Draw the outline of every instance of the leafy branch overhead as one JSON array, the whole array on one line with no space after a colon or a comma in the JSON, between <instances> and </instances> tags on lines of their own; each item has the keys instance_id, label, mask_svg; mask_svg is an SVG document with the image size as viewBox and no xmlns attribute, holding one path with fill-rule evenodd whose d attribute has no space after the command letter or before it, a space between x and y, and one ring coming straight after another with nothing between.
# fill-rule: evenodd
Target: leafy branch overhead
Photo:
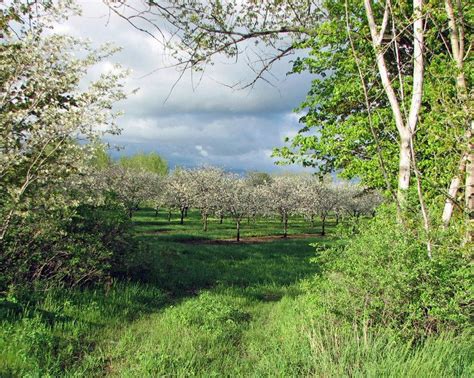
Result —
<instances>
[{"instance_id":1,"label":"leafy branch overhead","mask_svg":"<svg viewBox=\"0 0 474 378\"><path fill-rule=\"evenodd\" d=\"M104 0L111 10L139 30L143 31L165 47L176 60L176 67L183 69L204 70L206 64L214 64L216 58L221 55L234 60L244 58L255 74L255 78L248 82L235 84L239 88L252 86L260 79L267 80L267 75L275 62L293 53L296 47L315 33L316 27L327 14L317 1L300 0L294 1L222 1L218 0L204 1L189 0L171 1L130 1L124 0L114 1Z\"/></svg>"}]
</instances>

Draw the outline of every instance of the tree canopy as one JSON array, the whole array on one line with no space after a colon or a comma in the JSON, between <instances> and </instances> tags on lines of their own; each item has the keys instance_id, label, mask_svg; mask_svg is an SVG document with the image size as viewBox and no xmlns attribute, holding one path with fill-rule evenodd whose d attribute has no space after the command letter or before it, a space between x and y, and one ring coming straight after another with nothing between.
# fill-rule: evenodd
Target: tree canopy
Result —
<instances>
[{"instance_id":1,"label":"tree canopy","mask_svg":"<svg viewBox=\"0 0 474 378\"><path fill-rule=\"evenodd\" d=\"M163 176L168 173L168 165L165 159L155 152L151 152L147 154L143 153L139 153L134 155L128 156L123 156L119 158L118 162L122 167L135 170L142 170L153 173Z\"/></svg>"},{"instance_id":2,"label":"tree canopy","mask_svg":"<svg viewBox=\"0 0 474 378\"><path fill-rule=\"evenodd\" d=\"M236 59L242 54L249 54L256 77L247 84L252 85L259 79L266 79L265 75L275 62L297 50L310 51L309 56L296 59L293 70L297 72L308 71L316 75L307 99L298 109L307 113L302 119L304 125L288 146L276 150L275 154L284 160L317 167L323 173L336 170L346 177L358 177L372 187L383 187L391 193L401 212L406 212L414 197L418 203L426 233L430 233L429 204L446 202L443 222L448 225L455 202L466 212L474 231L474 148L471 142L473 130L470 90L472 79L472 60L466 59L472 42L472 31L468 26L473 20L466 1L420 1L310 1L288 0L277 1L193 0L133 3L123 0L111 4L111 9L136 27L149 33L172 51L182 69L201 69L219 54ZM459 190L464 190L464 201L459 201Z\"/></svg>"}]
</instances>

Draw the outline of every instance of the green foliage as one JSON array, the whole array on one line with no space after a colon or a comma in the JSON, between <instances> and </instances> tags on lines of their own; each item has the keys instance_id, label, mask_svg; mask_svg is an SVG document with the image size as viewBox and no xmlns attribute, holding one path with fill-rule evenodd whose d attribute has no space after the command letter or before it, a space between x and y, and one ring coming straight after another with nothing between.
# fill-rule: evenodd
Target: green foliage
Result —
<instances>
[{"instance_id":1,"label":"green foliage","mask_svg":"<svg viewBox=\"0 0 474 378\"><path fill-rule=\"evenodd\" d=\"M161 156L154 152L150 152L152 153L146 154L142 153L131 156L124 156L119 159L119 165L129 169L136 170L141 170L156 174L163 176L168 175L168 165L166 161Z\"/></svg>"},{"instance_id":2,"label":"green foliage","mask_svg":"<svg viewBox=\"0 0 474 378\"><path fill-rule=\"evenodd\" d=\"M37 213L21 223L22 227L13 224L12 230L3 241L0 247L1 277L0 286L3 291L10 285L26 285L53 286L58 285L81 286L106 279L110 274L124 271L124 256L137 250L137 246L130 231L130 220L119 206L112 202L101 206L82 205L78 208L60 212Z\"/></svg>"},{"instance_id":3,"label":"green foliage","mask_svg":"<svg viewBox=\"0 0 474 378\"><path fill-rule=\"evenodd\" d=\"M90 163L95 169L100 171L109 168L112 164L112 160L110 156L107 151L106 146L101 145L97 145L95 149L94 148L94 153Z\"/></svg>"},{"instance_id":4,"label":"green foliage","mask_svg":"<svg viewBox=\"0 0 474 378\"><path fill-rule=\"evenodd\" d=\"M246 174L246 181L252 186L268 185L272 183L273 180L269 173L256 171L251 171Z\"/></svg>"},{"instance_id":5,"label":"green foliage","mask_svg":"<svg viewBox=\"0 0 474 378\"><path fill-rule=\"evenodd\" d=\"M369 42L370 38L363 2L347 1L347 14L344 1L324 1L321 6L328 14L321 21L316 36L297 45L303 49L310 49L308 56L296 59L293 68L294 73L308 72L316 76L306 99L296 110L304 114L300 120L302 126L298 134L283 147L274 150L274 155L280 158L282 163L299 163L306 166L314 166L322 173L338 172L343 178L359 178L366 186L388 189L387 180L392 188L396 188L399 154L398 137L392 111L378 74L374 49ZM460 100L456 86L456 76L458 72L449 50L449 30L443 1L425 3L427 15L425 37L425 69L422 106L415 139L415 149L418 166L423 176L423 187L428 199L440 199L439 205L445 201L445 194L442 188L446 188L457 170L460 157L467 148L468 141L465 135L472 115L468 110L469 104ZM413 45L411 28L405 24L411 17L412 9L406 1L392 4L387 36L391 37L392 27L396 27L397 41L383 46L387 68L393 77L392 84L403 109L409 109L412 87L412 55ZM472 60L465 59L464 70L468 84L472 82ZM372 2L377 21L381 23L383 8L382 3ZM366 87L372 122L370 120L360 75L362 74ZM465 35L467 47L472 39L472 31L467 28ZM465 9L465 26L473 15ZM397 65L397 51L400 61L400 76ZM348 30L354 47L352 51Z\"/></svg>"},{"instance_id":6,"label":"green foliage","mask_svg":"<svg viewBox=\"0 0 474 378\"><path fill-rule=\"evenodd\" d=\"M380 327L394 329L403 336L410 338L418 338L445 331L459 331L465 329L469 321L469 303L472 303L472 272L470 268L472 253L469 246L460 247L462 238L459 233L437 234L432 241L435 247L432 261L427 257L426 248L419 235L423 232L416 228L409 230L397 223L394 209L384 209L375 219L368 221L357 236L349 239L346 246L320 250L316 261L323 266L323 275L318 278L316 296L321 299L321 306L336 314L338 318L357 324L361 327Z\"/></svg>"},{"instance_id":7,"label":"green foliage","mask_svg":"<svg viewBox=\"0 0 474 378\"><path fill-rule=\"evenodd\" d=\"M115 282L107 294L102 288L50 290L47 294L16 290L10 291L0 304L0 375L5 376L230 376L348 376L391 377L448 376L467 377L472 375L472 340L468 333L432 335L417 344L402 339L389 328L365 327L326 308L325 291L316 290L312 277L320 271L320 266L309 263L315 249L308 245L311 240L321 246L334 245L335 240L314 238L257 243L206 243L202 237L199 213L190 211L187 225L182 226L176 218L169 224L165 216L154 217L152 210L141 211L135 216L136 232L150 248L129 256L137 267L148 267L147 284ZM215 219L207 236L208 242L233 236L233 225L229 220L222 225ZM281 225L276 221L258 222L259 227L248 227L248 235L278 233ZM305 232L304 225L294 220L293 233Z\"/></svg>"}]
</instances>

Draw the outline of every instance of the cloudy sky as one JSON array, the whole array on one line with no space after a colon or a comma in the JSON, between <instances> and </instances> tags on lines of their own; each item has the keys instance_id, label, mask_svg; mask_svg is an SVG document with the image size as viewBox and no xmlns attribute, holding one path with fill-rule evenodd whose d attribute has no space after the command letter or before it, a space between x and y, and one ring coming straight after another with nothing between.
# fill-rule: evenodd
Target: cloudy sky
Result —
<instances>
[{"instance_id":1,"label":"cloudy sky","mask_svg":"<svg viewBox=\"0 0 474 378\"><path fill-rule=\"evenodd\" d=\"M284 137L294 135L298 127L298 118L292 111L304 98L309 88L311 78L305 75L285 75L291 66L288 60L275 65L272 71L274 75L273 87L261 81L252 89L234 91L221 83L232 84L239 81L250 81L253 77L244 60L232 65L223 58L216 60L216 64L207 68L198 86L194 74L194 83L189 73L183 76L168 98L171 89L180 75L174 68L165 68L173 63L158 43L149 36L134 29L123 20L110 14L100 0L94 1L78 0L83 9L82 16L72 18L56 27L57 31L91 39L97 45L108 41L122 47L122 51L115 55L112 61L103 63L98 69L104 69L116 62L132 70L127 84L130 89L139 88L138 92L117 106L126 113L118 122L123 131L120 136L107 139L111 144L125 147L112 155L155 151L167 159L171 168L177 165L192 167L207 164L215 165L234 171L253 170L274 171L299 170L299 167L277 167L270 155L273 147L282 146Z\"/></svg>"}]
</instances>

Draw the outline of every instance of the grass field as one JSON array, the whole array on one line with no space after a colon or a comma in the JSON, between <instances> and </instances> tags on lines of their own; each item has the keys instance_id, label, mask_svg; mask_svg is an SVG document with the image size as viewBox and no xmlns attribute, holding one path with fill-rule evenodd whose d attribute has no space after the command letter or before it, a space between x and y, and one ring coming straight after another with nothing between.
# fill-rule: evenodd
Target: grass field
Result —
<instances>
[{"instance_id":1,"label":"grass field","mask_svg":"<svg viewBox=\"0 0 474 378\"><path fill-rule=\"evenodd\" d=\"M44 295L14 292L1 302L2 323L0 330L0 376L111 376L142 377L153 376L252 377L323 376L422 377L471 376L471 356L469 338L446 335L429 340L418 349L383 332L367 333L340 322L318 308L311 293L306 288L319 271L319 267L310 261L315 252L310 243L329 244L337 242L330 237L321 238L318 224L314 229L301 219L293 219L290 223L289 235L305 237L283 239L278 236L282 232L279 220L243 223L242 243L232 242L234 227L230 221L211 220L208 233L204 233L197 213L191 211L183 226L175 216L169 224L165 212L155 216L153 211L141 210L134 218L136 235L149 247L130 263L131 267L140 268L141 282L115 282L107 294L102 288L83 290L55 290ZM262 240L267 235L274 235L274 239Z\"/></svg>"}]
</instances>

